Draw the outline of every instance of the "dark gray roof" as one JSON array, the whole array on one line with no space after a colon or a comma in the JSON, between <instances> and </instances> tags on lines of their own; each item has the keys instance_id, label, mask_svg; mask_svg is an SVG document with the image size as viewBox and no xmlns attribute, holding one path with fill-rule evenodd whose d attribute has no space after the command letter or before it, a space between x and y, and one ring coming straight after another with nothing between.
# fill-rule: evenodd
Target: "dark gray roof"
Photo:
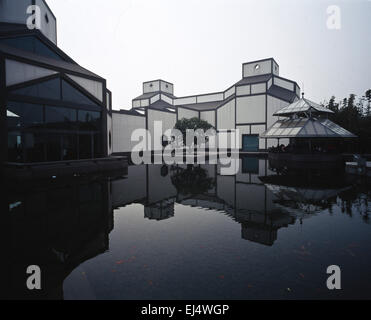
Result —
<instances>
[{"instance_id":1,"label":"dark gray roof","mask_svg":"<svg viewBox=\"0 0 371 320\"><path fill-rule=\"evenodd\" d=\"M237 81L236 86L243 85L253 84L256 83L267 82L272 76L272 74L268 74L264 75L254 76L244 78L238 82Z\"/></svg>"},{"instance_id":2,"label":"dark gray roof","mask_svg":"<svg viewBox=\"0 0 371 320\"><path fill-rule=\"evenodd\" d=\"M150 93L146 93L139 96L133 99L133 101L138 100L142 100L151 98L159 94L159 92L154 92Z\"/></svg>"},{"instance_id":3,"label":"dark gray roof","mask_svg":"<svg viewBox=\"0 0 371 320\"><path fill-rule=\"evenodd\" d=\"M82 67L77 64L70 63L65 61L57 60L50 58L38 55L31 52L28 52L2 44L0 44L0 52L7 54L11 56L20 57L28 60L33 61L44 64L53 68L58 68L74 73L78 73L99 79L103 80L103 78L92 72Z\"/></svg>"},{"instance_id":4,"label":"dark gray roof","mask_svg":"<svg viewBox=\"0 0 371 320\"><path fill-rule=\"evenodd\" d=\"M176 97L168 93L160 92L162 91L158 91L156 92L146 93L139 96L133 99L133 101L140 100L148 99L160 94L162 94L170 98L175 99Z\"/></svg>"},{"instance_id":5,"label":"dark gray roof","mask_svg":"<svg viewBox=\"0 0 371 320\"><path fill-rule=\"evenodd\" d=\"M209 102L193 104L181 105L177 107L179 107L188 108L197 111L210 111L215 110L229 102L235 98L235 95L233 95L228 98L228 99L221 101Z\"/></svg>"},{"instance_id":6,"label":"dark gray roof","mask_svg":"<svg viewBox=\"0 0 371 320\"><path fill-rule=\"evenodd\" d=\"M290 103L294 102L295 98L297 97L295 92L288 90L278 86L272 85L269 89L267 93L274 97L275 97L288 102Z\"/></svg>"},{"instance_id":7,"label":"dark gray roof","mask_svg":"<svg viewBox=\"0 0 371 320\"><path fill-rule=\"evenodd\" d=\"M161 100L158 100L158 101L152 104L151 104L149 108L151 109L164 110L165 110L166 112L167 108L176 109L172 105L165 102Z\"/></svg>"}]
</instances>

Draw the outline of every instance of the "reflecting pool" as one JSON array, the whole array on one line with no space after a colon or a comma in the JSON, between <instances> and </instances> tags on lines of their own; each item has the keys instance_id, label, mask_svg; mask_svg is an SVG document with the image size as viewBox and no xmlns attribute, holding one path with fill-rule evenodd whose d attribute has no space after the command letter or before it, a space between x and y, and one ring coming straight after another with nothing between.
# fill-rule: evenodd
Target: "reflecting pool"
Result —
<instances>
[{"instance_id":1,"label":"reflecting pool","mask_svg":"<svg viewBox=\"0 0 371 320\"><path fill-rule=\"evenodd\" d=\"M9 212L3 223L9 223L11 256L7 261L11 276L8 280L8 297L30 299L196 299L320 299L371 298L371 194L368 181L356 181L342 174L317 176L310 174L287 176L271 171L266 159L247 157L240 159L239 173L232 176L222 176L218 165L190 165L186 166L146 165L129 167L127 176L98 178L87 177L69 181L55 181L9 190L2 204L3 210ZM29 291L26 287L27 277L26 270L29 265L41 266L42 291ZM327 266L338 265L342 272L342 291L330 291L327 287Z\"/></svg>"}]
</instances>

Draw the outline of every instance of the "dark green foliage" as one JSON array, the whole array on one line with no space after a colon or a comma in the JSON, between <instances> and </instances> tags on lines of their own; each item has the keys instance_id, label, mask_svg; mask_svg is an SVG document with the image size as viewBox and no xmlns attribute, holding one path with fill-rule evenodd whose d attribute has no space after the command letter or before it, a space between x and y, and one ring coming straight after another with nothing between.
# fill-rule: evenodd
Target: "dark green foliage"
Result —
<instances>
[{"instance_id":1,"label":"dark green foliage","mask_svg":"<svg viewBox=\"0 0 371 320\"><path fill-rule=\"evenodd\" d=\"M199 129L203 130L203 136L197 135L197 137L202 139L207 130L214 129L214 127L206 121L200 119L195 117L196 118L186 119L184 118L178 121L177 122L174 129L175 129L179 130L182 134L183 141L184 145L186 142L186 138L187 130L193 130L195 131Z\"/></svg>"},{"instance_id":2,"label":"dark green foliage","mask_svg":"<svg viewBox=\"0 0 371 320\"><path fill-rule=\"evenodd\" d=\"M334 112L334 115L330 115L330 119L349 131L358 136L352 145L351 152L367 153L371 153L371 101L371 89L366 91L365 95L357 100L356 95L350 94L349 98L346 98L337 103L334 95L324 106L328 108Z\"/></svg>"}]
</instances>

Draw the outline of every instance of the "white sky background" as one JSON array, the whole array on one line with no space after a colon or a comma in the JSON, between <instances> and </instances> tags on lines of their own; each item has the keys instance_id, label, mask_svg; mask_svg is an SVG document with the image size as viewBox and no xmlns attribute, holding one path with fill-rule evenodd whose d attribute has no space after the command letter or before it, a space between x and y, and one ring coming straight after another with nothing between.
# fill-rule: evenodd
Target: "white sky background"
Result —
<instances>
[{"instance_id":1,"label":"white sky background","mask_svg":"<svg viewBox=\"0 0 371 320\"><path fill-rule=\"evenodd\" d=\"M84 67L107 79L108 87L113 93L113 109L131 109L131 100L142 93L142 82L161 78L174 84L176 97L211 92L223 91L242 78L242 63L274 56L280 67L280 76L296 81L300 86L304 83L307 98L320 102L334 95L340 100L351 93L362 94L371 87L371 0L332 1L318 0L106 0L46 0L58 19L58 46ZM327 9L328 5L338 5L341 10L341 30L331 30L327 28Z\"/></svg>"}]
</instances>

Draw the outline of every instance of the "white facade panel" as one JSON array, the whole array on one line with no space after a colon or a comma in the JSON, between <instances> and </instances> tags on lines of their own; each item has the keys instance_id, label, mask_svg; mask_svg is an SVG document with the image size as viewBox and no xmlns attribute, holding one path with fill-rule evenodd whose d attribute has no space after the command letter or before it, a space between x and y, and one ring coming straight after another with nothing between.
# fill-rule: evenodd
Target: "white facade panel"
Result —
<instances>
[{"instance_id":1,"label":"white facade panel","mask_svg":"<svg viewBox=\"0 0 371 320\"><path fill-rule=\"evenodd\" d=\"M301 88L300 87L296 85L295 88L296 86L296 94L299 98L301 94Z\"/></svg>"},{"instance_id":2,"label":"white facade panel","mask_svg":"<svg viewBox=\"0 0 371 320\"><path fill-rule=\"evenodd\" d=\"M172 99L167 96L163 94L161 96L161 100L171 105L173 105L173 99Z\"/></svg>"},{"instance_id":3,"label":"white facade panel","mask_svg":"<svg viewBox=\"0 0 371 320\"><path fill-rule=\"evenodd\" d=\"M152 104L160 100L160 95L157 95L153 97L150 99L150 104Z\"/></svg>"},{"instance_id":4,"label":"white facade panel","mask_svg":"<svg viewBox=\"0 0 371 320\"><path fill-rule=\"evenodd\" d=\"M103 84L100 82L80 77L72 75L67 75L67 76L78 84L91 94L100 101L103 102Z\"/></svg>"},{"instance_id":5,"label":"white facade panel","mask_svg":"<svg viewBox=\"0 0 371 320\"><path fill-rule=\"evenodd\" d=\"M152 150L159 151L162 146L162 136L167 130L172 129L175 127L176 121L176 114L172 113L155 110L148 109L148 129L151 135L152 139ZM155 130L155 121L157 121L161 122L162 127L162 131L161 135L155 135L154 128Z\"/></svg>"},{"instance_id":6,"label":"white facade panel","mask_svg":"<svg viewBox=\"0 0 371 320\"><path fill-rule=\"evenodd\" d=\"M256 94L265 93L266 91L266 83L262 83L258 84L255 84L251 86L251 94Z\"/></svg>"},{"instance_id":7,"label":"white facade panel","mask_svg":"<svg viewBox=\"0 0 371 320\"><path fill-rule=\"evenodd\" d=\"M243 124L246 123L264 123L265 121L266 95L258 95L256 96L237 98L237 123Z\"/></svg>"},{"instance_id":8,"label":"white facade panel","mask_svg":"<svg viewBox=\"0 0 371 320\"><path fill-rule=\"evenodd\" d=\"M145 117L123 114L115 113L115 111L112 115L112 124L113 134L112 139L113 153L131 152L133 148L139 142L131 142L131 136L135 129L146 129L146 124Z\"/></svg>"},{"instance_id":9,"label":"white facade panel","mask_svg":"<svg viewBox=\"0 0 371 320\"><path fill-rule=\"evenodd\" d=\"M134 100L132 104L133 108L139 108L141 105L141 101L139 100Z\"/></svg>"},{"instance_id":10,"label":"white facade panel","mask_svg":"<svg viewBox=\"0 0 371 320\"><path fill-rule=\"evenodd\" d=\"M189 104L196 104L197 102L197 98L195 97L186 97L188 98L184 98L174 99L174 106L184 105Z\"/></svg>"},{"instance_id":11,"label":"white facade panel","mask_svg":"<svg viewBox=\"0 0 371 320\"><path fill-rule=\"evenodd\" d=\"M178 119L180 120L184 118L185 119L190 119L195 117L197 118L199 117L199 113L196 111L183 108L178 108Z\"/></svg>"},{"instance_id":12,"label":"white facade panel","mask_svg":"<svg viewBox=\"0 0 371 320\"><path fill-rule=\"evenodd\" d=\"M40 67L23 63L17 61L6 59L6 86L9 86L29 81L45 77L52 75L59 73L58 72Z\"/></svg>"},{"instance_id":13,"label":"white facade panel","mask_svg":"<svg viewBox=\"0 0 371 320\"><path fill-rule=\"evenodd\" d=\"M217 101L223 101L224 99L224 94L222 93L217 93L219 94L215 94L199 96L197 98L197 103L201 103Z\"/></svg>"},{"instance_id":14,"label":"white facade panel","mask_svg":"<svg viewBox=\"0 0 371 320\"><path fill-rule=\"evenodd\" d=\"M270 74L272 71L272 60L264 60L264 61L248 63L243 65L243 77L248 77L266 74Z\"/></svg>"},{"instance_id":15,"label":"white facade panel","mask_svg":"<svg viewBox=\"0 0 371 320\"><path fill-rule=\"evenodd\" d=\"M215 116L216 112L214 111L208 111L206 112L201 112L201 116L200 119L203 120L207 121L210 124L215 127Z\"/></svg>"},{"instance_id":16,"label":"white facade panel","mask_svg":"<svg viewBox=\"0 0 371 320\"><path fill-rule=\"evenodd\" d=\"M278 119L278 118L273 116L273 114L285 107L289 105L290 105L290 103L274 97L268 96L268 105L267 107L268 119L267 123L268 127L269 127L275 123Z\"/></svg>"},{"instance_id":17,"label":"white facade panel","mask_svg":"<svg viewBox=\"0 0 371 320\"><path fill-rule=\"evenodd\" d=\"M279 76L279 66L274 60L273 62L273 74L277 76Z\"/></svg>"},{"instance_id":18,"label":"white facade panel","mask_svg":"<svg viewBox=\"0 0 371 320\"><path fill-rule=\"evenodd\" d=\"M224 106L218 109L217 112L217 128L218 130L229 129L235 129L235 99L233 99L233 100L229 102Z\"/></svg>"},{"instance_id":19,"label":"white facade panel","mask_svg":"<svg viewBox=\"0 0 371 320\"><path fill-rule=\"evenodd\" d=\"M143 92L144 94L153 92L157 92L160 91L160 81L154 81L152 82L144 83L143 86Z\"/></svg>"},{"instance_id":20,"label":"white facade panel","mask_svg":"<svg viewBox=\"0 0 371 320\"><path fill-rule=\"evenodd\" d=\"M167 83L169 82L161 81L160 84L160 88L162 92L167 92L165 93L173 94L174 91L173 84Z\"/></svg>"},{"instance_id":21,"label":"white facade panel","mask_svg":"<svg viewBox=\"0 0 371 320\"><path fill-rule=\"evenodd\" d=\"M143 107L148 107L150 103L149 99L144 99L146 100L140 100L140 106Z\"/></svg>"},{"instance_id":22,"label":"white facade panel","mask_svg":"<svg viewBox=\"0 0 371 320\"><path fill-rule=\"evenodd\" d=\"M224 93L224 99L226 99L235 94L236 92L236 87L234 86L228 90Z\"/></svg>"},{"instance_id":23,"label":"white facade panel","mask_svg":"<svg viewBox=\"0 0 371 320\"><path fill-rule=\"evenodd\" d=\"M275 85L291 91L294 91L294 83L287 81L284 80L276 77L274 77L274 83Z\"/></svg>"},{"instance_id":24,"label":"white facade panel","mask_svg":"<svg viewBox=\"0 0 371 320\"><path fill-rule=\"evenodd\" d=\"M237 87L236 92L237 96L246 95L250 95L251 93L251 86L249 85L245 85L247 86L243 86Z\"/></svg>"}]
</instances>

